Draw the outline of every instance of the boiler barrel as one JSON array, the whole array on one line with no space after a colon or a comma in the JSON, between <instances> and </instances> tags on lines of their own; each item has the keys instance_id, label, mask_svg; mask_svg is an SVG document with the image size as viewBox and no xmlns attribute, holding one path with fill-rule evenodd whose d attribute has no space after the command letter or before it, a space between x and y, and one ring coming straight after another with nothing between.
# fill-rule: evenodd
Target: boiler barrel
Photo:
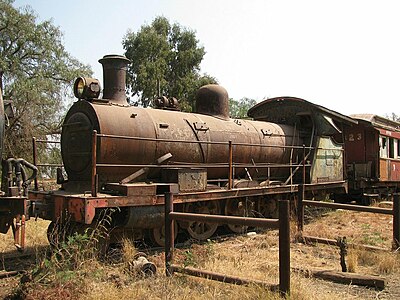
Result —
<instances>
[{"instance_id":1,"label":"boiler barrel","mask_svg":"<svg viewBox=\"0 0 400 300\"><path fill-rule=\"evenodd\" d=\"M234 145L233 150L233 162L238 163L288 163L291 155L291 149L282 147L302 144L298 137L294 140L294 129L290 126L258 121L223 119L207 115L155 109L92 103L82 100L75 103L69 111L64 122L61 142L64 164L70 181L89 181L91 172L91 138L93 129L102 134L164 140L160 141L134 140L111 138L102 138L98 140L97 162L101 164L115 164L119 165L136 164L152 164L160 157L170 152L173 156L168 163L186 164L209 163L228 163L229 155L228 142L237 143L254 144L255 146ZM102 167L97 170L101 182L116 182L139 169L138 168ZM227 178L227 168L208 168L208 178ZM237 169L235 175L242 176L243 170ZM212 144L199 142L223 142L227 144ZM260 174L267 174L267 169L259 169ZM174 141L195 141L193 143L172 142ZM261 147L260 145L274 145L277 147ZM289 169L284 172L288 173Z\"/></svg>"}]
</instances>

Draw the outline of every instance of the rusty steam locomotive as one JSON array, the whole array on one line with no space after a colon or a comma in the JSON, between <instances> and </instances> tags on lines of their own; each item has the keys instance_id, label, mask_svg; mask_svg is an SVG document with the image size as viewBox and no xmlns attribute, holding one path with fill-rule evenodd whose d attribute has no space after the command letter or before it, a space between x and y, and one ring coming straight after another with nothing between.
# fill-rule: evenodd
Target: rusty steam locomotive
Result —
<instances>
[{"instance_id":1,"label":"rusty steam locomotive","mask_svg":"<svg viewBox=\"0 0 400 300\"><path fill-rule=\"evenodd\" d=\"M74 93L78 99L69 110L62 125L61 148L63 163L67 177L57 176L62 189L51 191L40 190L36 183L34 189L24 194L12 186L14 181L9 174L9 187L0 202L0 214L1 232L7 232L11 226L16 234L16 242L23 238L18 230L22 220L37 216L52 221L51 229L64 222L66 215L75 231L94 225L102 211L111 208L118 208L112 212L111 240L125 234L138 239L148 234L157 244L163 244L164 195L167 191L173 193L177 209L181 211L231 215L269 217L276 215L276 199L296 197L299 184L305 184L306 193L315 196L328 193L343 194L347 192L347 183L345 179L344 140L343 129L358 123L353 119L298 98L284 97L269 99L256 105L248 113L254 120L230 119L228 111L228 95L225 89L217 85L208 85L199 89L196 98L196 113L185 113L178 110L176 99L163 97L155 101L155 108L144 108L131 106L127 103L125 89L126 68L129 61L124 56L108 55L98 61L103 65L104 77L103 98L99 98L101 88L98 80L90 78L78 78L74 85ZM177 226L195 239L204 240L213 235L219 225L197 222L180 222ZM233 225L228 228L234 232L241 232L243 227Z\"/></svg>"}]
</instances>

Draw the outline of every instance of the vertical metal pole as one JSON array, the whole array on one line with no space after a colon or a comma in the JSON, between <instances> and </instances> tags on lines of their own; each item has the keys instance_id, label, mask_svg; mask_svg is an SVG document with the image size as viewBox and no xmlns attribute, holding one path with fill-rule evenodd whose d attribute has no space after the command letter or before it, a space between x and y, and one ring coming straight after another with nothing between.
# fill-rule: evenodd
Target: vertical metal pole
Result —
<instances>
[{"instance_id":1,"label":"vertical metal pole","mask_svg":"<svg viewBox=\"0 0 400 300\"><path fill-rule=\"evenodd\" d=\"M297 228L299 237L303 236L302 235L303 230L304 226L304 208L303 204L304 196L304 188L305 188L304 184L300 184L298 185L297 204Z\"/></svg>"},{"instance_id":2,"label":"vertical metal pole","mask_svg":"<svg viewBox=\"0 0 400 300\"><path fill-rule=\"evenodd\" d=\"M233 148L232 141L229 141L229 170L228 185L228 189L232 189L233 185Z\"/></svg>"},{"instance_id":3,"label":"vertical metal pole","mask_svg":"<svg viewBox=\"0 0 400 300\"><path fill-rule=\"evenodd\" d=\"M32 139L33 158L33 165L37 166L37 146L36 139L34 136ZM34 179L34 190L37 191L38 191L38 180L37 175Z\"/></svg>"},{"instance_id":4,"label":"vertical metal pole","mask_svg":"<svg viewBox=\"0 0 400 300\"><path fill-rule=\"evenodd\" d=\"M289 200L280 200L279 203L279 287L280 293L284 296L290 294L290 233L289 210Z\"/></svg>"},{"instance_id":5,"label":"vertical metal pole","mask_svg":"<svg viewBox=\"0 0 400 300\"><path fill-rule=\"evenodd\" d=\"M306 182L306 155L305 146L303 143L303 174L302 183L305 184Z\"/></svg>"},{"instance_id":6,"label":"vertical metal pole","mask_svg":"<svg viewBox=\"0 0 400 300\"><path fill-rule=\"evenodd\" d=\"M96 182L97 168L96 164L97 162L97 131L95 130L93 130L92 137L92 165L91 184L91 193L92 197L97 197L97 186Z\"/></svg>"},{"instance_id":7,"label":"vertical metal pole","mask_svg":"<svg viewBox=\"0 0 400 300\"><path fill-rule=\"evenodd\" d=\"M21 235L20 242L21 250L24 250L25 246L26 227L25 229L26 218L25 215L22 215L21 222Z\"/></svg>"},{"instance_id":8,"label":"vertical metal pole","mask_svg":"<svg viewBox=\"0 0 400 300\"><path fill-rule=\"evenodd\" d=\"M170 216L170 212L173 212L173 194L167 191L164 196L165 200L164 207L165 205L165 260L166 276L173 276L173 271L171 267L173 263L174 240L174 230L173 221Z\"/></svg>"},{"instance_id":9,"label":"vertical metal pole","mask_svg":"<svg viewBox=\"0 0 400 300\"><path fill-rule=\"evenodd\" d=\"M396 193L394 194L393 203L393 241L392 250L396 250L400 248L400 203L399 194L396 190Z\"/></svg>"},{"instance_id":10,"label":"vertical metal pole","mask_svg":"<svg viewBox=\"0 0 400 300\"><path fill-rule=\"evenodd\" d=\"M15 219L16 219L15 222L14 240L14 244L16 245L19 245L20 239L20 229L21 225L20 220L20 215L18 214Z\"/></svg>"}]
</instances>

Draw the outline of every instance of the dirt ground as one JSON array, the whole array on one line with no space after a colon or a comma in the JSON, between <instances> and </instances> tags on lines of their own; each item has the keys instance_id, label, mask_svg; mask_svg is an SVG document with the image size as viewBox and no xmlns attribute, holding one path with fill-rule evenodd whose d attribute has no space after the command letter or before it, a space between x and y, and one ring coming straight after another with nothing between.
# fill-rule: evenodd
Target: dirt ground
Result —
<instances>
[{"instance_id":1,"label":"dirt ground","mask_svg":"<svg viewBox=\"0 0 400 300\"><path fill-rule=\"evenodd\" d=\"M247 233L239 236L213 240L201 245L194 244L175 250L175 263L184 266L196 267L226 274L265 281L274 284L278 283L278 240L276 231ZM306 278L301 274L295 272L291 274L292 289L291 299L400 299L400 265L399 254L387 252L372 252L350 249L346 259L348 267L357 273L378 276L386 280L386 287L382 290L354 285L340 284L313 278ZM113 291L113 299L125 297L124 290L131 292L134 287L137 291L139 285L146 297L137 296L137 298L148 299L204 299L208 298L223 299L264 299L263 295L250 287L237 288L223 283L215 283L205 279L189 278L183 281L190 286L195 285L196 289L173 293L171 289L182 290L182 279L177 279L171 283L164 278L164 256L162 252L156 252L149 255L149 260L154 262L158 268L158 274L155 279L148 279L127 284ZM345 236L349 243L369 244L390 249L392 237L392 221L391 216L352 212L338 210L334 212L325 212L305 226L305 234L334 239ZM318 244L308 245L292 242L291 247L291 267L306 269L341 270L339 248L331 246ZM19 269L32 270L36 265L36 256L10 260L6 257L14 254L11 235L0 237L0 273ZM47 246L45 235L46 221L39 221L34 224L28 224L28 251L41 253ZM0 298L3 299L12 293L18 286L21 276L0 279ZM82 299L105 299L109 297L100 284L92 283L93 291L88 291ZM203 290L208 286L215 290L210 294ZM160 297L160 290L164 289L167 285L168 289ZM295 224L292 224L292 238L295 234ZM176 278L186 277L178 274ZM112 265L106 268L113 269ZM33 235L29 231L34 231Z\"/></svg>"}]
</instances>

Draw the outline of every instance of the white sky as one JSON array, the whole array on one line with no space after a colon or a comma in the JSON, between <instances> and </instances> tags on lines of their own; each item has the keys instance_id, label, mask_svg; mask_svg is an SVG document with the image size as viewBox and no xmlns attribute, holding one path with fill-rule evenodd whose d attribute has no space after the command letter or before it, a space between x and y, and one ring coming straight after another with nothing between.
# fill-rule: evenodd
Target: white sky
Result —
<instances>
[{"instance_id":1,"label":"white sky","mask_svg":"<svg viewBox=\"0 0 400 300\"><path fill-rule=\"evenodd\" d=\"M66 50L82 62L91 65L96 77L102 79L101 65L96 61L106 54L123 54L122 40L128 29L138 31L143 24L150 24L155 17L162 15L175 22L196 31L196 36L207 52L201 65L201 71L217 78L220 84L226 88L230 97L237 99L248 97L259 101L267 97L286 96L296 96L345 114L360 113L389 114L393 112L400 115L398 83L400 70L400 1L392 0L304 0L300 1L292 0L241 0L175 0L171 1L153 0L142 1L124 0L73 0L65 1L43 0L16 0L15 6L30 5L42 20L52 18L54 24L60 27L63 33Z\"/></svg>"}]
</instances>

